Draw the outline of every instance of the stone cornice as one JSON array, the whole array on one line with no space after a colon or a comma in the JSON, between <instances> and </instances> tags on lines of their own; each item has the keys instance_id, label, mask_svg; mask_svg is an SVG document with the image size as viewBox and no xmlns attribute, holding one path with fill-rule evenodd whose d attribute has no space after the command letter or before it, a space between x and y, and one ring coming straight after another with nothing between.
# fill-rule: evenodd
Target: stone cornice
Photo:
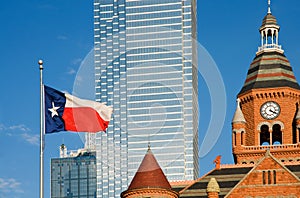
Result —
<instances>
[{"instance_id":1,"label":"stone cornice","mask_svg":"<svg viewBox=\"0 0 300 198\"><path fill-rule=\"evenodd\" d=\"M155 194L160 195L165 195L166 197L167 198L178 198L179 196L180 195L176 192L172 190L165 189L159 188L142 188L140 189L135 189L129 190L122 192L121 197L124 198L129 198L133 196L134 198L137 195L151 195Z\"/></svg>"}]
</instances>

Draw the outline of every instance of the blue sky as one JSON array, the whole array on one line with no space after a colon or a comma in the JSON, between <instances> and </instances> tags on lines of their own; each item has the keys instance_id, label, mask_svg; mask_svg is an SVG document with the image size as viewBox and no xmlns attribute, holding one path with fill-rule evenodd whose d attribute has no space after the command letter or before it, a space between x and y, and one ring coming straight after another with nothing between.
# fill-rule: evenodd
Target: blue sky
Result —
<instances>
[{"instance_id":1,"label":"blue sky","mask_svg":"<svg viewBox=\"0 0 300 198\"><path fill-rule=\"evenodd\" d=\"M80 0L32 0L28 1L4 1L0 8L0 22L1 26L0 39L1 64L0 85L0 198L37 198L39 189L39 72L37 62L41 57L44 61L44 82L61 90L72 92L78 70L82 62L93 47L93 0ZM225 121L221 135L211 151L200 159L201 175L214 167L212 162L217 155L222 155L222 163L233 163L231 151L231 121L235 108L235 99L244 82L248 68L260 43L260 38L258 30L267 11L267 0L235 0L227 1L217 0L213 1L205 0L198 0L198 41L210 53L220 72L226 89L226 98L217 98L217 100L226 100L227 108ZM300 80L300 47L299 43L300 27L298 12L300 14L300 2L295 0L284 1L274 0L272 4L272 13L276 16L281 29L279 37L279 41L285 50L285 54L292 64L296 78ZM50 188L49 165L51 157L58 157L58 148L61 143L65 143L69 149L76 149L82 147L83 143L78 135L73 133L61 133L46 136L45 163L45 198L50 198ZM209 119L212 114L218 113L217 109L212 112L210 107L211 101L208 86L201 76L199 82L200 127L200 144L208 128ZM214 125L223 124L218 120L213 120Z\"/></svg>"}]
</instances>

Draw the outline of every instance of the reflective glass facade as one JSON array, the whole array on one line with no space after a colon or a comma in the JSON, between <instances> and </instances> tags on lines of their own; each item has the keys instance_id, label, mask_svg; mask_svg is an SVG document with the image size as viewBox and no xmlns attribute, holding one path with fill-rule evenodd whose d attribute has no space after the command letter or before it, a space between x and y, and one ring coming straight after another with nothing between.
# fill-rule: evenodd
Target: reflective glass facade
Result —
<instances>
[{"instance_id":1,"label":"reflective glass facade","mask_svg":"<svg viewBox=\"0 0 300 198\"><path fill-rule=\"evenodd\" d=\"M77 198L81 197L90 198L96 198L96 160L95 153L84 153L83 155L76 157L57 158L51 159L51 198Z\"/></svg>"},{"instance_id":2,"label":"reflective glass facade","mask_svg":"<svg viewBox=\"0 0 300 198\"><path fill-rule=\"evenodd\" d=\"M113 118L106 133L99 133L96 138L97 152L97 197L119 197L121 192L126 190L145 154L149 141L152 150L169 180L187 180L196 178L198 174L198 107L197 62L196 41L192 39L196 37L196 0L94 0L94 38L95 44L94 53L96 83L96 100L106 103L114 108Z\"/></svg>"}]
</instances>

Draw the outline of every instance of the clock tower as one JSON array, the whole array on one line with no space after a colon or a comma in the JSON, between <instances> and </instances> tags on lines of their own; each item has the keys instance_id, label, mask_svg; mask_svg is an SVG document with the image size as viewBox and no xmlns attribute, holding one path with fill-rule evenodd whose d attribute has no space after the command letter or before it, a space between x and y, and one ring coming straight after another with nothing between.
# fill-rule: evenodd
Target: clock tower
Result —
<instances>
[{"instance_id":1,"label":"clock tower","mask_svg":"<svg viewBox=\"0 0 300 198\"><path fill-rule=\"evenodd\" d=\"M276 18L272 15L269 2L268 13L264 18L261 26L259 30L261 37L261 44L254 59L250 65L245 82L237 97L237 107L232 122L232 144L234 160L236 164L256 164L265 154L267 149L275 157L284 163L300 161L300 112L299 108L300 100L300 87L293 73L290 63L284 54L284 51L279 44L279 33L280 27L277 23Z\"/></svg>"}]
</instances>

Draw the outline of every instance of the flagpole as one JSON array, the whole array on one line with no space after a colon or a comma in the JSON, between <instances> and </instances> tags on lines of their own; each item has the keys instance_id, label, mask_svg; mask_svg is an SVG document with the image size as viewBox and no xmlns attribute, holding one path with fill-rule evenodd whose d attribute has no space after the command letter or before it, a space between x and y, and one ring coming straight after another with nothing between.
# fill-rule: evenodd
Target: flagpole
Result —
<instances>
[{"instance_id":1,"label":"flagpole","mask_svg":"<svg viewBox=\"0 0 300 198\"><path fill-rule=\"evenodd\" d=\"M40 73L40 193L40 198L44 198L44 118L43 120L44 115L43 94L43 61L41 60L38 61Z\"/></svg>"}]
</instances>

